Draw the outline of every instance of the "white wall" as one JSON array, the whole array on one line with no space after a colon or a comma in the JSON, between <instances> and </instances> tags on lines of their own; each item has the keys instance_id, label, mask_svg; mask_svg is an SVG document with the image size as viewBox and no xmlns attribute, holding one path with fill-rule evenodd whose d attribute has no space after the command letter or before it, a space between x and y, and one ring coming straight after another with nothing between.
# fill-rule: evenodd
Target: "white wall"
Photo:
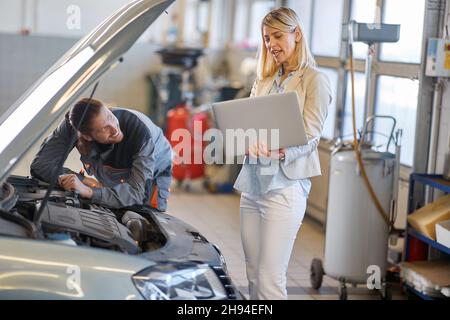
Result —
<instances>
[{"instance_id":1,"label":"white wall","mask_svg":"<svg viewBox=\"0 0 450 320\"><path fill-rule=\"evenodd\" d=\"M115 0L99 1L77 0L0 0L0 11L9 13L6 15L2 15L2 20L0 20L0 32L18 33L22 27L28 27L32 33L75 37L79 37L85 34L98 24L117 9L130 1L128 0ZM66 23L69 16L67 9L72 5L78 6L81 11L81 25L79 30L68 30Z\"/></svg>"},{"instance_id":2,"label":"white wall","mask_svg":"<svg viewBox=\"0 0 450 320\"><path fill-rule=\"evenodd\" d=\"M28 29L32 35L55 36L69 38L80 38L88 33L106 18L131 0L45 0L0 0L0 12L5 13L0 20L0 32L7 33L20 33L21 29ZM168 8L169 15L163 14L159 18L144 34L139 41L146 41L165 42L165 33L170 23L170 15L176 11L180 1L176 1L172 6ZM75 28L68 26L68 21L71 21L74 11L71 11L74 5L80 13L80 23L79 28Z\"/></svg>"},{"instance_id":3,"label":"white wall","mask_svg":"<svg viewBox=\"0 0 450 320\"><path fill-rule=\"evenodd\" d=\"M0 34L0 113L14 103L25 91L30 86L52 65L58 60L63 53L73 46L76 40L62 38L46 37L23 36L12 34Z\"/></svg>"},{"instance_id":4,"label":"white wall","mask_svg":"<svg viewBox=\"0 0 450 320\"><path fill-rule=\"evenodd\" d=\"M22 22L22 1L16 0L0 0L0 10L1 14L0 25L0 32L12 32L16 33L20 31L22 25L21 20Z\"/></svg>"},{"instance_id":5,"label":"white wall","mask_svg":"<svg viewBox=\"0 0 450 320\"><path fill-rule=\"evenodd\" d=\"M65 36L80 37L86 34L99 24L118 9L130 1L126 0L93 1L85 0L57 0L39 0L37 8L37 20L36 24L37 28L33 31L38 34ZM80 29L70 30L66 24L70 15L67 11L70 6L75 6L79 7L81 20Z\"/></svg>"}]
</instances>

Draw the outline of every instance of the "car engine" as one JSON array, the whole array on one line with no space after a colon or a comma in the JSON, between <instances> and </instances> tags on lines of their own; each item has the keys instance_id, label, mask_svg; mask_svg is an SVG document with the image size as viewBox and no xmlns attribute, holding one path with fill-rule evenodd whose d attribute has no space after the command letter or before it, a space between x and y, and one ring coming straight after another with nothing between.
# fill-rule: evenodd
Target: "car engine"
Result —
<instances>
[{"instance_id":1,"label":"car engine","mask_svg":"<svg viewBox=\"0 0 450 320\"><path fill-rule=\"evenodd\" d=\"M88 246L119 251L130 254L136 254L161 248L165 243L165 237L148 214L143 215L133 211L121 210L113 210L93 204L80 198L76 193L56 190L51 192L49 199L36 226L41 238L53 240L59 236L63 235L70 239L73 245ZM2 198L7 199L6 191L13 192L16 200L13 207L9 209L11 216L24 218L31 223L36 220L36 215L47 190L46 185L33 178L11 176L2 189Z\"/></svg>"},{"instance_id":2,"label":"car engine","mask_svg":"<svg viewBox=\"0 0 450 320\"><path fill-rule=\"evenodd\" d=\"M118 221L114 213L107 209L93 205L90 209L72 207L64 203L55 203L49 202L43 212L41 219L42 228L48 234L70 232L74 241L78 243L82 243L99 247L113 248L116 247L123 251L133 254L139 253L140 249L137 244L139 239L134 239L129 229ZM39 204L36 204L36 213L39 208Z\"/></svg>"}]
</instances>

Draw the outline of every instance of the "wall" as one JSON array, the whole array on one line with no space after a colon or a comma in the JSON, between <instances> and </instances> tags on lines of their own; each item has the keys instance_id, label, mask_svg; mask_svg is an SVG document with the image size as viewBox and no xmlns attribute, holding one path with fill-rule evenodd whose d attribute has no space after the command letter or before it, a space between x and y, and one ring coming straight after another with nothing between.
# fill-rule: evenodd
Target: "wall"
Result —
<instances>
[{"instance_id":1,"label":"wall","mask_svg":"<svg viewBox=\"0 0 450 320\"><path fill-rule=\"evenodd\" d=\"M89 32L106 18L132 0L103 0L97 1L81 0L0 0L0 12L4 13L0 22L0 32L19 34L24 28L34 35L38 35L53 36L71 38L80 38ZM165 42L164 36L170 24L172 14L176 12L181 1L177 1L168 8L169 15L163 15L145 32L139 41L154 42ZM80 25L74 28L74 24L70 25L72 18L77 10L79 10Z\"/></svg>"},{"instance_id":2,"label":"wall","mask_svg":"<svg viewBox=\"0 0 450 320\"><path fill-rule=\"evenodd\" d=\"M58 60L61 55L71 47L72 47L76 40L71 39L48 37L29 37L10 34L0 34L0 113L15 102L24 92L30 86L54 63Z\"/></svg>"},{"instance_id":3,"label":"wall","mask_svg":"<svg viewBox=\"0 0 450 320\"><path fill-rule=\"evenodd\" d=\"M11 32L18 33L22 26L22 1L14 0L2 0L0 3L0 11L2 14L2 19L0 19L0 32Z\"/></svg>"}]
</instances>

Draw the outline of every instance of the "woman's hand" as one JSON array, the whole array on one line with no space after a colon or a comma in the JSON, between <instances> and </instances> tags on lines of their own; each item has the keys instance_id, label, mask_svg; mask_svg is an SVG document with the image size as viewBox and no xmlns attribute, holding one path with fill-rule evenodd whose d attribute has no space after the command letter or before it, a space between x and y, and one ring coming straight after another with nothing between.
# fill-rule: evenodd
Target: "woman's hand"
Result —
<instances>
[{"instance_id":1,"label":"woman's hand","mask_svg":"<svg viewBox=\"0 0 450 320\"><path fill-rule=\"evenodd\" d=\"M272 151L268 150L267 145L264 143L256 143L251 147L250 147L247 154L255 158L264 157L276 160L284 160L285 156L285 149L280 149L276 151Z\"/></svg>"}]
</instances>

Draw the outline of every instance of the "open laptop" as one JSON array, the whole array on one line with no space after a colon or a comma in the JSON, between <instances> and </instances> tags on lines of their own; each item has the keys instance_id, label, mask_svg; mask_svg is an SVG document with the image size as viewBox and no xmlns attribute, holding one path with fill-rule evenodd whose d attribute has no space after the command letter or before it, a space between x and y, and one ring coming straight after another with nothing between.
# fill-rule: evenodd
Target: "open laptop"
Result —
<instances>
[{"instance_id":1,"label":"open laptop","mask_svg":"<svg viewBox=\"0 0 450 320\"><path fill-rule=\"evenodd\" d=\"M224 146L229 147L231 142L235 145L233 154L237 156L244 155L249 146L254 144L257 141L266 143L269 150L275 150L295 146L299 146L307 144L307 138L302 115L300 111L298 98L296 92L289 92L281 94L273 94L265 96L240 99L216 103L212 103L212 109L217 128L221 131L224 139ZM230 149L225 148L229 154Z\"/></svg>"}]
</instances>

